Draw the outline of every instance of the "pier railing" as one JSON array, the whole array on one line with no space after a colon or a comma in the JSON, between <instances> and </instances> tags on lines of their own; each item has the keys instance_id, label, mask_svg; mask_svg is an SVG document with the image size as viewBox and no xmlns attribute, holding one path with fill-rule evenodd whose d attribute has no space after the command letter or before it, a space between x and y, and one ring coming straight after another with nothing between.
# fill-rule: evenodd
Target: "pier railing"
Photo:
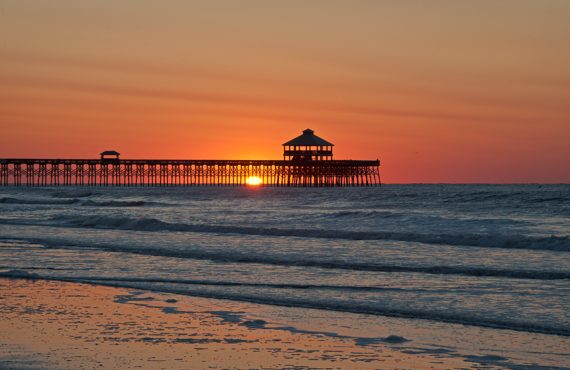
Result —
<instances>
[{"instance_id":1,"label":"pier railing","mask_svg":"<svg viewBox=\"0 0 570 370\"><path fill-rule=\"evenodd\" d=\"M283 160L175 160L115 159L0 159L0 185L29 186L180 186L207 185L232 185L236 186L248 184L248 179L255 177L260 179L262 185L271 186L367 186L380 185L380 162L376 160L347 160L311 161L301 164Z\"/></svg>"}]
</instances>

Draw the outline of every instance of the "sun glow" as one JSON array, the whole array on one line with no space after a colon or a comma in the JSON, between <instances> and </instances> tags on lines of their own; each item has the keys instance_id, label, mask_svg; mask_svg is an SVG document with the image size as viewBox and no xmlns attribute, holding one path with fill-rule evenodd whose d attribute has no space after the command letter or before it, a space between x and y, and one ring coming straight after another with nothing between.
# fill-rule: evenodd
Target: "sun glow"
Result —
<instances>
[{"instance_id":1,"label":"sun glow","mask_svg":"<svg viewBox=\"0 0 570 370\"><path fill-rule=\"evenodd\" d=\"M251 176L246 179L246 184L250 186L258 186L262 184L263 182L261 178L256 176Z\"/></svg>"}]
</instances>

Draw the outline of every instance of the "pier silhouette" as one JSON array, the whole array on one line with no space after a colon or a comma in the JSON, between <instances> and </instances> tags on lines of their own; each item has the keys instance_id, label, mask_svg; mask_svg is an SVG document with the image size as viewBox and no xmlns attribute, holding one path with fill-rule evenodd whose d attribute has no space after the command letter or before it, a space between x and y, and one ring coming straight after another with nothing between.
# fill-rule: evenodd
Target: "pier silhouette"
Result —
<instances>
[{"instance_id":1,"label":"pier silhouette","mask_svg":"<svg viewBox=\"0 0 570 370\"><path fill-rule=\"evenodd\" d=\"M112 150L102 152L99 159L38 159L12 158L0 159L0 185L29 186L187 186L210 185L244 186L252 183L248 179L256 178L261 186L294 186L317 187L346 186L381 186L380 160L333 160L333 144L315 135L313 130L307 129L299 136L283 144L283 160L191 160L121 159L119 152Z\"/></svg>"}]
</instances>

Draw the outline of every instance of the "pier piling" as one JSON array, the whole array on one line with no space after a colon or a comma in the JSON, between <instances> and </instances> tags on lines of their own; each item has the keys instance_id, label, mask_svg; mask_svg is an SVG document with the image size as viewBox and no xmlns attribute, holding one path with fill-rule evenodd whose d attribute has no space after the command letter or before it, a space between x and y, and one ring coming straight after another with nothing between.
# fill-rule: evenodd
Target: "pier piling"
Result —
<instances>
[{"instance_id":1,"label":"pier piling","mask_svg":"<svg viewBox=\"0 0 570 370\"><path fill-rule=\"evenodd\" d=\"M246 185L251 177L259 178L263 186L316 187L347 186L380 186L380 162L376 160L338 160L316 161L305 163L294 163L288 160L135 160L122 159L109 161L98 159L19 159L0 159L0 186L13 186L185 186L216 185L235 186Z\"/></svg>"}]
</instances>

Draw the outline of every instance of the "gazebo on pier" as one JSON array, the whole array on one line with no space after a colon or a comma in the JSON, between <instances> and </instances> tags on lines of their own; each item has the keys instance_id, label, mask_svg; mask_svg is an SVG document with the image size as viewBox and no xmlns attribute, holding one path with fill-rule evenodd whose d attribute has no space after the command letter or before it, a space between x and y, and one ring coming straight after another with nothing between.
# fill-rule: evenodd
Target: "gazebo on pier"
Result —
<instances>
[{"instance_id":1,"label":"gazebo on pier","mask_svg":"<svg viewBox=\"0 0 570 370\"><path fill-rule=\"evenodd\" d=\"M116 151L112 150L107 150L100 153L101 162L108 162L106 163L113 162L119 162L120 158L120 153Z\"/></svg>"},{"instance_id":2,"label":"gazebo on pier","mask_svg":"<svg viewBox=\"0 0 570 370\"><path fill-rule=\"evenodd\" d=\"M305 129L303 134L283 144L284 148L283 159L298 163L313 161L333 160L333 144L315 135L313 130L309 129Z\"/></svg>"}]
</instances>

